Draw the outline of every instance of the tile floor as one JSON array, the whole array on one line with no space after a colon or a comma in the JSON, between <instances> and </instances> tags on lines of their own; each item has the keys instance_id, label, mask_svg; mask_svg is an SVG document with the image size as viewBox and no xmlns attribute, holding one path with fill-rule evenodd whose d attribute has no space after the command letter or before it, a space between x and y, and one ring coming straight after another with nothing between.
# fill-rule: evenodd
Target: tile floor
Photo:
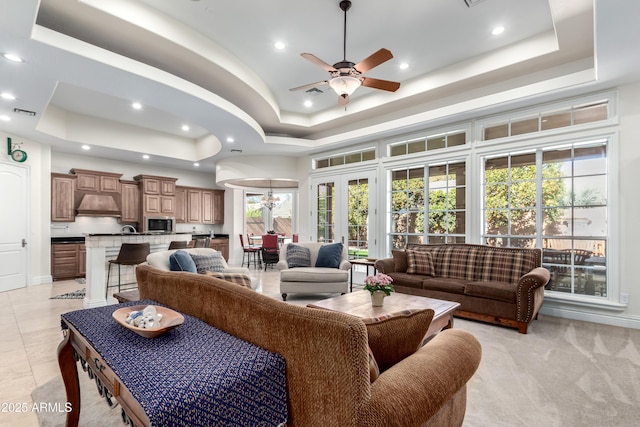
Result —
<instances>
[{"instance_id":1,"label":"tile floor","mask_svg":"<svg viewBox=\"0 0 640 427\"><path fill-rule=\"evenodd\" d=\"M38 427L37 415L30 410L32 404L31 393L33 389L44 384L60 374L57 362L57 347L63 338L60 328L60 315L66 312L84 308L80 299L49 299L50 297L84 288L73 279L19 289L0 293L0 326L3 344L0 350L0 405L0 427ZM266 271L252 268L252 275L258 278L260 284L257 290L274 298L280 298L278 290L279 272L271 267ZM286 302L302 305L334 295L321 294L315 295L299 295L291 294ZM356 282L361 282L365 274L357 271L354 276ZM25 412L15 412L16 404L30 408Z\"/></svg>"}]
</instances>

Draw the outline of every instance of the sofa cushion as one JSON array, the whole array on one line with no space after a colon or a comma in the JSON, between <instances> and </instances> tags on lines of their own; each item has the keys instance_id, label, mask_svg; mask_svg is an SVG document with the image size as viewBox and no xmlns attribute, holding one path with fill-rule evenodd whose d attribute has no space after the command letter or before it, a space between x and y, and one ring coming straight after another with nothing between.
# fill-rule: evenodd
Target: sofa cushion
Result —
<instances>
[{"instance_id":1,"label":"sofa cushion","mask_svg":"<svg viewBox=\"0 0 640 427\"><path fill-rule=\"evenodd\" d=\"M200 255L190 254L196 266L197 272L201 274L207 271L223 272L226 267L221 253L217 252L209 255Z\"/></svg>"},{"instance_id":2,"label":"sofa cushion","mask_svg":"<svg viewBox=\"0 0 640 427\"><path fill-rule=\"evenodd\" d=\"M402 250L393 250L391 251L393 258L394 264L394 268L395 272L405 273L408 267L407 262L407 256L406 251Z\"/></svg>"},{"instance_id":3,"label":"sofa cushion","mask_svg":"<svg viewBox=\"0 0 640 427\"><path fill-rule=\"evenodd\" d=\"M517 283L520 277L537 267L535 253L530 250L524 249L515 251L513 247L508 250L503 250L496 248L486 252L484 260L480 266L478 277L474 280Z\"/></svg>"},{"instance_id":4,"label":"sofa cushion","mask_svg":"<svg viewBox=\"0 0 640 427\"><path fill-rule=\"evenodd\" d=\"M484 282L472 282L466 284L464 294L472 296L481 297L489 299L507 302L516 304L517 298L517 284L511 283L490 281L492 282Z\"/></svg>"},{"instance_id":5,"label":"sofa cushion","mask_svg":"<svg viewBox=\"0 0 640 427\"><path fill-rule=\"evenodd\" d=\"M435 274L434 265L431 253L427 252L424 252L408 250L406 251L407 257L407 268L406 272L409 274L417 274L429 276L434 276Z\"/></svg>"},{"instance_id":6,"label":"sofa cushion","mask_svg":"<svg viewBox=\"0 0 640 427\"><path fill-rule=\"evenodd\" d=\"M414 274L403 273L395 272L391 272L387 274L393 279L393 286L402 286L420 289L422 289L422 282L429 276L425 276Z\"/></svg>"},{"instance_id":7,"label":"sofa cushion","mask_svg":"<svg viewBox=\"0 0 640 427\"><path fill-rule=\"evenodd\" d=\"M438 291L456 294L464 294L466 286L468 282L463 280L447 278L436 277L434 278L425 278L422 282L422 289Z\"/></svg>"},{"instance_id":8,"label":"sofa cushion","mask_svg":"<svg viewBox=\"0 0 640 427\"><path fill-rule=\"evenodd\" d=\"M343 250L343 244L339 242L340 243L327 244L320 247L318 253L317 259L314 267L323 267L334 268L339 269Z\"/></svg>"},{"instance_id":9,"label":"sofa cushion","mask_svg":"<svg viewBox=\"0 0 640 427\"><path fill-rule=\"evenodd\" d=\"M312 282L325 283L344 282L348 281L349 271L335 268L314 267L289 269L280 271L280 278L281 282Z\"/></svg>"},{"instance_id":10,"label":"sofa cushion","mask_svg":"<svg viewBox=\"0 0 640 427\"><path fill-rule=\"evenodd\" d=\"M182 271L186 272L197 273L196 265L193 259L190 254L182 250L178 250L169 256L169 267L170 271Z\"/></svg>"},{"instance_id":11,"label":"sofa cushion","mask_svg":"<svg viewBox=\"0 0 640 427\"><path fill-rule=\"evenodd\" d=\"M311 267L311 259L310 252L309 248L299 245L291 243L287 245L286 254L286 260L289 268L302 267Z\"/></svg>"},{"instance_id":12,"label":"sofa cushion","mask_svg":"<svg viewBox=\"0 0 640 427\"><path fill-rule=\"evenodd\" d=\"M389 368L415 352L420 348L433 318L435 312L431 309L409 309L377 317L362 319L367 328L369 345L381 373Z\"/></svg>"}]
</instances>

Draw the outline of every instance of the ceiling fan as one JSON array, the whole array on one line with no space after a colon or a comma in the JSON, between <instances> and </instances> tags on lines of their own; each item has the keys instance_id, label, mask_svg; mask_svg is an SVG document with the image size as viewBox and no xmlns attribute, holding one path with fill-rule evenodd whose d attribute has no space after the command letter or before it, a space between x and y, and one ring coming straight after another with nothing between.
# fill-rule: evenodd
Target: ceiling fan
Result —
<instances>
[{"instance_id":1,"label":"ceiling fan","mask_svg":"<svg viewBox=\"0 0 640 427\"><path fill-rule=\"evenodd\" d=\"M358 87L363 86L387 91L394 92L400 87L400 83L391 81L366 77L362 74L394 57L389 50L382 48L363 60L356 64L346 59L346 38L347 12L351 6L351 1L347 0L342 0L339 4L340 9L344 11L344 23L343 60L336 63L332 66L310 53L302 53L301 56L319 66L330 73L331 79L296 87L289 90L293 91L304 90L317 86L328 84L338 95L338 105L346 105L349 101L349 97Z\"/></svg>"}]
</instances>

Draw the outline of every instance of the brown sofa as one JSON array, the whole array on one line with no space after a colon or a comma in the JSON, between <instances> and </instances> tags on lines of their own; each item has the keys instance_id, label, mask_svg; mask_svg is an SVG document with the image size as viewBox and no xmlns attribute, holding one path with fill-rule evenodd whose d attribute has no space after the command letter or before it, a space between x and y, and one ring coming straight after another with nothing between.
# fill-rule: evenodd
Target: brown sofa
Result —
<instances>
[{"instance_id":1,"label":"brown sofa","mask_svg":"<svg viewBox=\"0 0 640 427\"><path fill-rule=\"evenodd\" d=\"M461 304L455 315L459 317L468 318L517 328L520 333L526 334L529 323L536 317L544 299L544 287L550 279L549 271L541 266L541 249L507 248L468 244L407 244L404 251L392 250L393 258L381 259L374 264L377 270L392 277L395 290L399 292L458 302Z\"/></svg>"},{"instance_id":2,"label":"brown sofa","mask_svg":"<svg viewBox=\"0 0 640 427\"><path fill-rule=\"evenodd\" d=\"M154 300L187 314L197 317L211 325L285 357L288 392L288 426L367 426L461 426L466 408L466 384L478 367L481 356L481 344L470 334L461 330L451 329L441 332L425 345L386 369L371 383L367 327L361 319L341 313L287 304L238 285L209 276L161 271L146 264L136 268L141 298ZM383 322L383 327L389 328L394 322ZM391 331L380 336L395 336ZM428 309L429 320L434 313ZM394 321L402 322L397 316Z\"/></svg>"}]
</instances>

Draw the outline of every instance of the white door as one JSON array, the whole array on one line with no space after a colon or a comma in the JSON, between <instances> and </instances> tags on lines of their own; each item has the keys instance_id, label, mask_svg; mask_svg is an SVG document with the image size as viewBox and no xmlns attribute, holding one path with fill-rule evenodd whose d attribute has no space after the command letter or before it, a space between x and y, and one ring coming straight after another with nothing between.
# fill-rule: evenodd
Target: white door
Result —
<instances>
[{"instance_id":1,"label":"white door","mask_svg":"<svg viewBox=\"0 0 640 427\"><path fill-rule=\"evenodd\" d=\"M377 241L371 228L376 225L376 176L375 171L364 171L323 178L319 177L312 179L312 224L315 224L315 240L322 242L341 242L348 247L350 258L365 258L377 254Z\"/></svg>"},{"instance_id":2,"label":"white door","mask_svg":"<svg viewBox=\"0 0 640 427\"><path fill-rule=\"evenodd\" d=\"M0 162L0 188L3 207L0 211L0 292L25 287L26 283L27 250L26 246L28 217L27 202L28 178L27 168L21 166Z\"/></svg>"}]
</instances>

